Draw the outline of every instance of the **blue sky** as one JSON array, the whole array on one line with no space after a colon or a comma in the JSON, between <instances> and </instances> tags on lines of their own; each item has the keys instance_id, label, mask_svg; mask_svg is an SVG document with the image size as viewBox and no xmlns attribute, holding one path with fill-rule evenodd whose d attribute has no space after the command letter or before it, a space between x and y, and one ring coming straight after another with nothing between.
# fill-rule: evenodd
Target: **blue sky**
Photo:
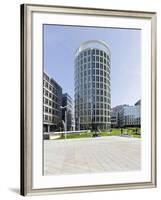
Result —
<instances>
[{"instance_id":1,"label":"blue sky","mask_svg":"<svg viewBox=\"0 0 161 200\"><path fill-rule=\"evenodd\" d=\"M112 107L118 105L123 104L127 104L131 105L141 98L141 35L141 30L127 29L85 27L73 26L51 25L44 25L44 71L48 73L48 75L54 78L62 87L64 93L67 92L74 99L74 61L75 53L76 49L80 46L80 44L88 40L102 40L108 44L110 48L111 52L111 98Z\"/></svg>"}]
</instances>

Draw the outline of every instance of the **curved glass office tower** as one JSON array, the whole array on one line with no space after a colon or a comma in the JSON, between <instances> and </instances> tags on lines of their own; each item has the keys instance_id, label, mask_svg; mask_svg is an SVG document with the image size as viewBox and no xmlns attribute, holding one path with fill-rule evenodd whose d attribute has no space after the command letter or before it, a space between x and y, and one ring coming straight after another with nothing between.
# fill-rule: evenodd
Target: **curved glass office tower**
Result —
<instances>
[{"instance_id":1,"label":"curved glass office tower","mask_svg":"<svg viewBox=\"0 0 161 200\"><path fill-rule=\"evenodd\" d=\"M110 121L111 101L110 76L110 61L111 55L110 50L106 43L102 41L92 40L84 42L77 50L75 57L75 116L76 128L77 130L82 129L92 129L90 130L106 129L110 128L111 120Z\"/></svg>"}]
</instances>

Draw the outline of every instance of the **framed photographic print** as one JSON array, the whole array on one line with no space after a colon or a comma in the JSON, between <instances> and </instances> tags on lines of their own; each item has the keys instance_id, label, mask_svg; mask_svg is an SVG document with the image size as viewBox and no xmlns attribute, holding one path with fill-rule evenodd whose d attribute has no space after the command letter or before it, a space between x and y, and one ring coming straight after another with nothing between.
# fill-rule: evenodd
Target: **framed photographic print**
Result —
<instances>
[{"instance_id":1,"label":"framed photographic print","mask_svg":"<svg viewBox=\"0 0 161 200\"><path fill-rule=\"evenodd\" d=\"M77 192L83 192L125 189L156 187L156 12L150 12L111 10L91 8L65 7L57 6L23 4L21 8L21 195L51 194Z\"/></svg>"}]
</instances>

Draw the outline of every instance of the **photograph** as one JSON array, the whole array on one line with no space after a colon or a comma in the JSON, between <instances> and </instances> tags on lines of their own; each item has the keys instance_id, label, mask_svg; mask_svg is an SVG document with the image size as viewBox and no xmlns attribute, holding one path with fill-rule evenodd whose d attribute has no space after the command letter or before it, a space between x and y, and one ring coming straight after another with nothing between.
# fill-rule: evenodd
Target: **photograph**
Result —
<instances>
[{"instance_id":1,"label":"photograph","mask_svg":"<svg viewBox=\"0 0 161 200\"><path fill-rule=\"evenodd\" d=\"M141 30L132 28L118 28L102 27L44 24L43 27L43 166L43 175L60 175L111 172L120 172L137 171L141 169L141 71Z\"/></svg>"},{"instance_id":2,"label":"photograph","mask_svg":"<svg viewBox=\"0 0 161 200\"><path fill-rule=\"evenodd\" d=\"M156 42L156 12L132 11L62 6L23 4L21 8L21 195L69 193L78 192L87 192L156 187Z\"/></svg>"}]
</instances>

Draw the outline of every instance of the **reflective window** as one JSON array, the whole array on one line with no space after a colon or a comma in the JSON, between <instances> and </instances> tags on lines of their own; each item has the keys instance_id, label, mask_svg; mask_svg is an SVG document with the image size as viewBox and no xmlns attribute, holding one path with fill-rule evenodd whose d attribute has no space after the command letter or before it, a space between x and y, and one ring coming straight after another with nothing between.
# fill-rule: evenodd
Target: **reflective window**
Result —
<instances>
[{"instance_id":1,"label":"reflective window","mask_svg":"<svg viewBox=\"0 0 161 200\"><path fill-rule=\"evenodd\" d=\"M48 112L48 107L45 107L45 112Z\"/></svg>"},{"instance_id":2,"label":"reflective window","mask_svg":"<svg viewBox=\"0 0 161 200\"><path fill-rule=\"evenodd\" d=\"M103 77L100 77L100 81L103 82Z\"/></svg>"}]
</instances>

